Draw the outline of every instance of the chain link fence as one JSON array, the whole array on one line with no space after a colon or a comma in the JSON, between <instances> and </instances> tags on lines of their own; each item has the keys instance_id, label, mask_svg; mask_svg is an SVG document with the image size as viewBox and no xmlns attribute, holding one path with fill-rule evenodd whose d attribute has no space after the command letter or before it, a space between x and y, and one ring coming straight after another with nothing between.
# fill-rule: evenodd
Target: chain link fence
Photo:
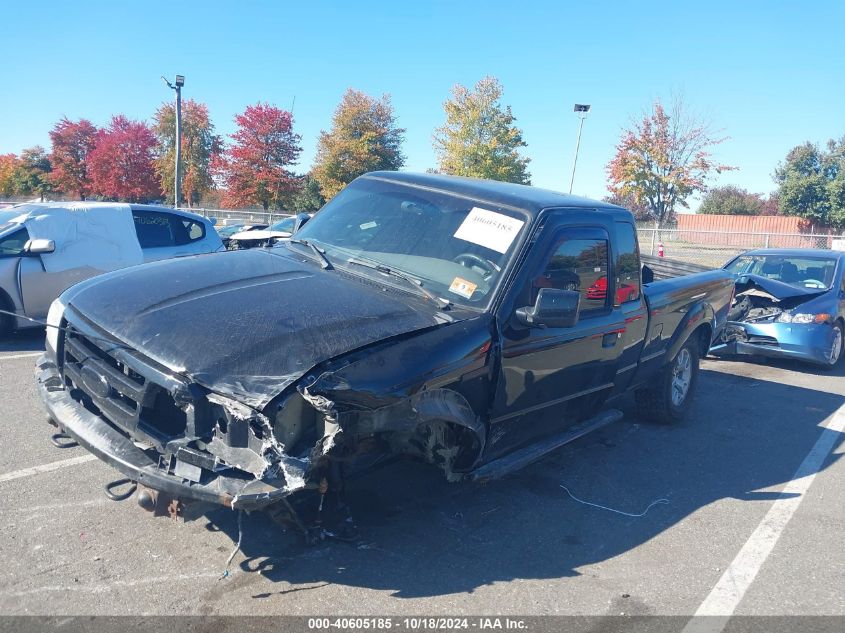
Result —
<instances>
[{"instance_id":1,"label":"chain link fence","mask_svg":"<svg viewBox=\"0 0 845 633\"><path fill-rule=\"evenodd\" d=\"M182 210L192 212L214 220L217 227L220 227L233 224L248 223L261 223L269 225L293 214L283 211L268 211L268 212L253 210L231 210L221 209L199 208L179 208Z\"/></svg>"},{"instance_id":2,"label":"chain link fence","mask_svg":"<svg viewBox=\"0 0 845 633\"><path fill-rule=\"evenodd\" d=\"M715 268L720 267L733 257L747 250L759 248L818 248L825 249L845 247L845 240L842 236L813 234L755 233L728 233L715 231L639 228L637 229L641 252L647 255L660 256L661 244L664 257L680 261L684 261Z\"/></svg>"}]
</instances>

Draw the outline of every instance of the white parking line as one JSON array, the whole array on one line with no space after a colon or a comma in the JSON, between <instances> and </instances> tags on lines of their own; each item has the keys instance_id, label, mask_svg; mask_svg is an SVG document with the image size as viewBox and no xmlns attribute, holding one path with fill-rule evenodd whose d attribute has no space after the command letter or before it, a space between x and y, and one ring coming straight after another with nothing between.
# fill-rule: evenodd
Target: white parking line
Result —
<instances>
[{"instance_id":1,"label":"white parking line","mask_svg":"<svg viewBox=\"0 0 845 633\"><path fill-rule=\"evenodd\" d=\"M0 355L0 361L6 360L10 360L36 357L42 355L43 352L37 352L33 353L20 354L6 355Z\"/></svg>"},{"instance_id":2,"label":"white parking line","mask_svg":"<svg viewBox=\"0 0 845 633\"><path fill-rule=\"evenodd\" d=\"M63 468L89 462L97 459L97 457L91 454L86 454L80 456L23 469L3 474L0 474L0 483L34 475L54 471Z\"/></svg>"},{"instance_id":3,"label":"white parking line","mask_svg":"<svg viewBox=\"0 0 845 633\"><path fill-rule=\"evenodd\" d=\"M705 618L692 618L682 633L717 633L722 631L777 542L787 524L797 509L832 449L845 431L845 405L842 405L829 420L818 439L791 479L782 490L783 497L776 500L763 519L696 612L694 616L720 616Z\"/></svg>"}]
</instances>

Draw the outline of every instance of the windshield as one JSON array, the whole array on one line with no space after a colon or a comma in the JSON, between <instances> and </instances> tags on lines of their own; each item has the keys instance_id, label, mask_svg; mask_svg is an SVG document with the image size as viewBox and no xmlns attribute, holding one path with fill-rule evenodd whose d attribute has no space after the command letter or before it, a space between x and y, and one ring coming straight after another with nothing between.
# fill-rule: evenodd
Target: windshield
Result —
<instances>
[{"instance_id":1,"label":"windshield","mask_svg":"<svg viewBox=\"0 0 845 633\"><path fill-rule=\"evenodd\" d=\"M275 223L270 226L270 230L284 232L292 233L295 225L296 219L295 217L289 217Z\"/></svg>"},{"instance_id":2,"label":"windshield","mask_svg":"<svg viewBox=\"0 0 845 633\"><path fill-rule=\"evenodd\" d=\"M767 255L744 255L739 257L724 268L735 275L744 275L751 274L775 280L801 288L820 289L826 289L831 287L835 272L836 260L832 258L797 256Z\"/></svg>"},{"instance_id":3,"label":"windshield","mask_svg":"<svg viewBox=\"0 0 845 633\"><path fill-rule=\"evenodd\" d=\"M491 299L492 292L524 229L525 220L518 212L440 192L435 192L393 182L364 178L355 181L328 203L297 234L297 238L318 244L333 261L341 263L364 259L374 262L395 272L405 273L417 279L422 287L449 301L481 307ZM356 266L356 271L378 277L379 271Z\"/></svg>"},{"instance_id":4,"label":"windshield","mask_svg":"<svg viewBox=\"0 0 845 633\"><path fill-rule=\"evenodd\" d=\"M235 234L243 229L245 225L241 224L236 224L227 226L219 228L217 231L220 236L230 236Z\"/></svg>"},{"instance_id":5,"label":"windshield","mask_svg":"<svg viewBox=\"0 0 845 633\"><path fill-rule=\"evenodd\" d=\"M12 220L22 215L22 212L19 210L0 210L0 233L8 229L13 225Z\"/></svg>"}]
</instances>

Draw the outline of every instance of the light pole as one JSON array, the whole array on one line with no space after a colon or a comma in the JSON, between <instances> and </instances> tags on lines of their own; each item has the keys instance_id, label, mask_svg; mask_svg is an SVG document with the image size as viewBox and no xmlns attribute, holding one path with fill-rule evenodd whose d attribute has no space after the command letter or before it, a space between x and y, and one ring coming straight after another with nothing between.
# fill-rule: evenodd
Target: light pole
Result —
<instances>
[{"instance_id":1,"label":"light pole","mask_svg":"<svg viewBox=\"0 0 845 633\"><path fill-rule=\"evenodd\" d=\"M590 105L580 104L574 104L574 111L577 112L580 120L576 144L575 154L573 164L569 189L569 193L572 193L577 162L580 145L581 135L585 118L591 107Z\"/></svg>"},{"instance_id":2,"label":"light pole","mask_svg":"<svg viewBox=\"0 0 845 633\"><path fill-rule=\"evenodd\" d=\"M176 94L176 120L175 143L175 162L174 207L178 208L181 196L181 180L180 176L181 168L181 89L184 85L184 76L180 75L176 75L174 84L172 84L162 75L162 79L168 87L174 90Z\"/></svg>"}]
</instances>

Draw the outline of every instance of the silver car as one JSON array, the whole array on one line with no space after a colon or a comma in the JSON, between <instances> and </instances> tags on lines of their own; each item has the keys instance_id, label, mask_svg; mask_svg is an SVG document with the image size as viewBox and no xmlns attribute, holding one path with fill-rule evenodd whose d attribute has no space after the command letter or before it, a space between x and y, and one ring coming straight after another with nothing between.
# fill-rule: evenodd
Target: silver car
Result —
<instances>
[{"instance_id":1,"label":"silver car","mask_svg":"<svg viewBox=\"0 0 845 633\"><path fill-rule=\"evenodd\" d=\"M45 318L51 304L65 289L78 282L104 272L142 263L182 256L214 252L223 248L222 241L209 220L198 215L165 207L148 205L79 202L69 203L28 204L0 210L0 309L16 313L16 317L0 313L0 336L16 329L38 325L21 317Z\"/></svg>"}]
</instances>

